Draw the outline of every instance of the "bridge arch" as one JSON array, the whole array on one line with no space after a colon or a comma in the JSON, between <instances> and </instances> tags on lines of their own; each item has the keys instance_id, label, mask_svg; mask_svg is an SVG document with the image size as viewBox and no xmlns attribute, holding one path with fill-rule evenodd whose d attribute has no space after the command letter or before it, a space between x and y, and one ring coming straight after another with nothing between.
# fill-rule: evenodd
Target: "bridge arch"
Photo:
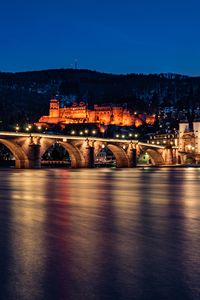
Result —
<instances>
[{"instance_id":1,"label":"bridge arch","mask_svg":"<svg viewBox=\"0 0 200 300\"><path fill-rule=\"evenodd\" d=\"M147 148L143 150L145 151L143 152L146 152L149 156L151 160L153 165L162 165L166 164L164 162L164 160L161 154L158 150Z\"/></svg>"},{"instance_id":2,"label":"bridge arch","mask_svg":"<svg viewBox=\"0 0 200 300\"><path fill-rule=\"evenodd\" d=\"M13 141L2 139L0 139L0 143L7 147L10 151L14 157L15 159L15 167L18 168L25 168L29 167L29 162L28 158L26 154L20 146L18 145Z\"/></svg>"},{"instance_id":3,"label":"bridge arch","mask_svg":"<svg viewBox=\"0 0 200 300\"><path fill-rule=\"evenodd\" d=\"M124 149L120 146L113 144L106 144L105 147L111 151L114 156L116 160L116 167L121 168L125 168L129 166L129 162L128 157ZM100 152L103 148L102 149L103 143L101 143L96 147L95 156L97 157Z\"/></svg>"},{"instance_id":4,"label":"bridge arch","mask_svg":"<svg viewBox=\"0 0 200 300\"><path fill-rule=\"evenodd\" d=\"M112 152L116 159L116 167L120 168L127 167L129 166L129 162L128 157L125 151L122 147L112 144L108 144L107 146L110 151Z\"/></svg>"},{"instance_id":5,"label":"bridge arch","mask_svg":"<svg viewBox=\"0 0 200 300\"><path fill-rule=\"evenodd\" d=\"M185 164L195 164L196 162L195 156L191 153L188 153L182 156L182 163Z\"/></svg>"},{"instance_id":6,"label":"bridge arch","mask_svg":"<svg viewBox=\"0 0 200 300\"><path fill-rule=\"evenodd\" d=\"M82 155L77 147L72 144L71 144L67 142L58 141L59 145L63 147L69 154L71 161L71 167L74 168L78 168L83 166L84 164L84 159L83 155ZM48 149L52 146L56 144L55 141L48 143L44 146L44 144L41 150L41 157L43 156Z\"/></svg>"}]
</instances>

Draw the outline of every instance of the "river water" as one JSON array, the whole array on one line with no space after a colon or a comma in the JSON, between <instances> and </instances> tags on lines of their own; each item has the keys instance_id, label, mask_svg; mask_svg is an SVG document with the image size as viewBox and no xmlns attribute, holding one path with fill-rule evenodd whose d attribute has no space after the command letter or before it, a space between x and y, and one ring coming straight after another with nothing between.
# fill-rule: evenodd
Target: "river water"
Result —
<instances>
[{"instance_id":1,"label":"river water","mask_svg":"<svg viewBox=\"0 0 200 300\"><path fill-rule=\"evenodd\" d=\"M110 299L163 300L167 299L174 300L200 299L200 169L196 168L178 169L160 168L124 169L121 170L104 169L82 170L52 169L30 170L0 169L0 300L86 300L95 299L99 300Z\"/></svg>"}]
</instances>

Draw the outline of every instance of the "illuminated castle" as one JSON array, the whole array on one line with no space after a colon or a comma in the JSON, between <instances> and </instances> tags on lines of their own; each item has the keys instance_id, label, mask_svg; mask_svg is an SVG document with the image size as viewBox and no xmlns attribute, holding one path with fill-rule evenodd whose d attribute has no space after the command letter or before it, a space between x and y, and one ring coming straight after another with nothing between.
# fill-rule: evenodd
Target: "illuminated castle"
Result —
<instances>
[{"instance_id":1,"label":"illuminated castle","mask_svg":"<svg viewBox=\"0 0 200 300\"><path fill-rule=\"evenodd\" d=\"M49 116L42 116L36 124L41 125L47 126L49 125L58 124L62 125L76 123L93 123L103 125L108 125L129 126L134 125L137 127L145 123L151 125L153 125L155 121L155 116L139 115L137 116L125 108L121 106L107 105L103 106L95 105L93 109L88 109L87 105L83 101L78 104L74 102L71 106L60 107L59 101L56 99L52 99L50 102Z\"/></svg>"}]
</instances>

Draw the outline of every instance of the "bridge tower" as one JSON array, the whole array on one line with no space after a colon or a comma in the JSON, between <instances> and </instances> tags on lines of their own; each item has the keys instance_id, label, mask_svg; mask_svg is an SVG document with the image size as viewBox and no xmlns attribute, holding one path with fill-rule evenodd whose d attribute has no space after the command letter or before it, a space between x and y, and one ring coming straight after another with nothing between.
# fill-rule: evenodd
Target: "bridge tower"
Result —
<instances>
[{"instance_id":1,"label":"bridge tower","mask_svg":"<svg viewBox=\"0 0 200 300\"><path fill-rule=\"evenodd\" d=\"M193 129L195 137L195 151L196 153L200 153L200 118L198 118L194 120L193 125Z\"/></svg>"},{"instance_id":2,"label":"bridge tower","mask_svg":"<svg viewBox=\"0 0 200 300\"><path fill-rule=\"evenodd\" d=\"M179 151L184 151L184 141L183 139L184 133L189 132L189 124L187 120L186 119L181 121L180 120L179 127Z\"/></svg>"}]
</instances>

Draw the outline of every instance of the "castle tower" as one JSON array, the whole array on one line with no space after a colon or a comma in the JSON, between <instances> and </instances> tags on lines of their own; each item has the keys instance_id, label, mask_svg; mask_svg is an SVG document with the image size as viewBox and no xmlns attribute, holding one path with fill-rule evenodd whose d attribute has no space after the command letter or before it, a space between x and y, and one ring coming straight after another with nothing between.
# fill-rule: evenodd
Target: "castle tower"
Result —
<instances>
[{"instance_id":1,"label":"castle tower","mask_svg":"<svg viewBox=\"0 0 200 300\"><path fill-rule=\"evenodd\" d=\"M116 107L112 107L112 123L116 125L123 125L123 107L114 106Z\"/></svg>"},{"instance_id":2,"label":"castle tower","mask_svg":"<svg viewBox=\"0 0 200 300\"><path fill-rule=\"evenodd\" d=\"M59 118L59 101L56 99L51 99L50 102L50 107L49 114L50 118Z\"/></svg>"},{"instance_id":3,"label":"castle tower","mask_svg":"<svg viewBox=\"0 0 200 300\"><path fill-rule=\"evenodd\" d=\"M184 133L189 132L189 124L187 120L188 119L180 121L179 126L179 151L184 151L184 141L183 139Z\"/></svg>"}]
</instances>

